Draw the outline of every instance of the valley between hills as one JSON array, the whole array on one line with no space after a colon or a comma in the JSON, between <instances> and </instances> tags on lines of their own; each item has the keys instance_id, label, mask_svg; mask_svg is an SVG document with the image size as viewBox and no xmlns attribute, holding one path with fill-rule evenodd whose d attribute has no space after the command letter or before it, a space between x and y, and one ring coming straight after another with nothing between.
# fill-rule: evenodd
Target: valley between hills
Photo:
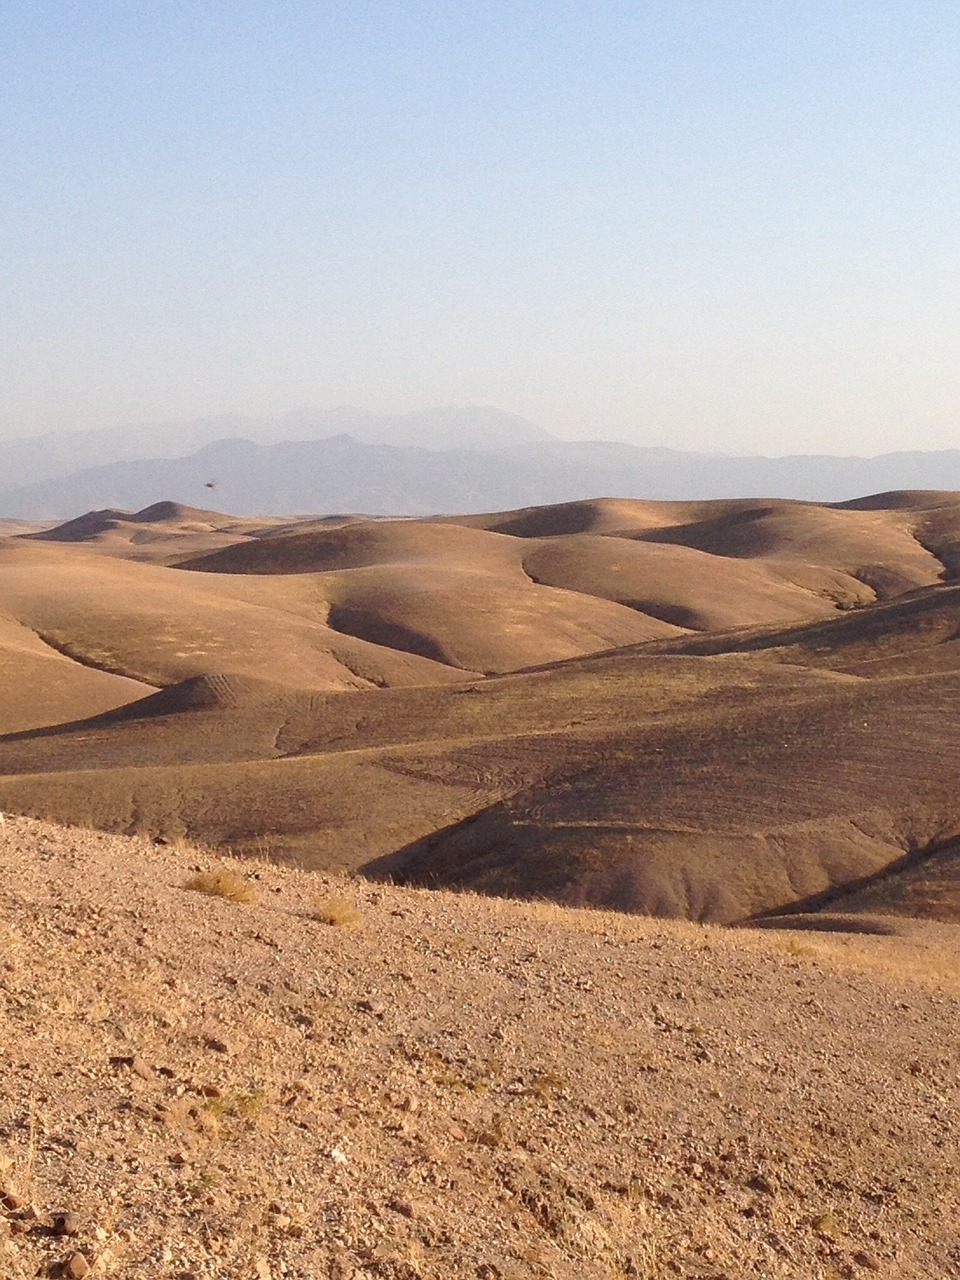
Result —
<instances>
[{"instance_id":1,"label":"valley between hills","mask_svg":"<svg viewBox=\"0 0 960 1280\"><path fill-rule=\"evenodd\" d=\"M594 500L483 515L401 520L353 516L245 519L163 501L141 511L99 510L60 525L8 522L0 528L0 1255L7 1276L142 1276L146 1280L836 1280L945 1280L960 1274L955 1138L960 1118L960 790L960 493L886 493L848 502Z\"/></svg>"}]
</instances>

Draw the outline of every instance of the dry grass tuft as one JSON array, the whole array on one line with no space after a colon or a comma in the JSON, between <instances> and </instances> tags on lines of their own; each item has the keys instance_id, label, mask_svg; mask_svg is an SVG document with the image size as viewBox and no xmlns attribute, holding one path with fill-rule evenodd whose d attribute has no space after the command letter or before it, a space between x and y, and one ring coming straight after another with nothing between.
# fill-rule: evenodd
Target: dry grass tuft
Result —
<instances>
[{"instance_id":1,"label":"dry grass tuft","mask_svg":"<svg viewBox=\"0 0 960 1280\"><path fill-rule=\"evenodd\" d=\"M182 886L186 889L227 899L231 901L247 905L255 903L256 897L253 888L245 877L227 868L218 868L213 870L197 872Z\"/></svg>"},{"instance_id":2,"label":"dry grass tuft","mask_svg":"<svg viewBox=\"0 0 960 1280\"><path fill-rule=\"evenodd\" d=\"M339 897L324 897L316 900L310 914L312 919L330 926L344 928L356 928L362 920L362 915L355 905L347 899Z\"/></svg>"}]
</instances>

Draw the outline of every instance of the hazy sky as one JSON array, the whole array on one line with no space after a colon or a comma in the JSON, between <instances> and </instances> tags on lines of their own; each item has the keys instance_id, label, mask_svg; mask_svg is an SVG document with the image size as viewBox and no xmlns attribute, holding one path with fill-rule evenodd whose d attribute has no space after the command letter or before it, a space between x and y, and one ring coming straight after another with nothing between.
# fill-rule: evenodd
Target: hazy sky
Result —
<instances>
[{"instance_id":1,"label":"hazy sky","mask_svg":"<svg viewBox=\"0 0 960 1280\"><path fill-rule=\"evenodd\" d=\"M0 108L3 124L0 435L178 418L229 410L258 414L347 402L388 411L451 403L492 403L527 415L561 435L724 450L860 452L960 446L960 4L955 0L482 0L7 0L0 23Z\"/></svg>"}]
</instances>

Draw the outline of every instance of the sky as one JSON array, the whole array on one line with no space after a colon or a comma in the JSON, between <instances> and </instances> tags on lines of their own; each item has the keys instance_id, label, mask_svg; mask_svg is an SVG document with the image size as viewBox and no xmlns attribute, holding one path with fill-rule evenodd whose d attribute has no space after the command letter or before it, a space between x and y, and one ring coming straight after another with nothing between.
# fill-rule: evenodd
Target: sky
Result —
<instances>
[{"instance_id":1,"label":"sky","mask_svg":"<svg viewBox=\"0 0 960 1280\"><path fill-rule=\"evenodd\" d=\"M260 415L347 403L387 413L446 404L493 404L529 417L557 435L737 453L856 452L960 447L960 7L955 0L483 0L8 0L0 17L0 119L4 139L0 226L0 437L190 418L226 411Z\"/></svg>"}]
</instances>

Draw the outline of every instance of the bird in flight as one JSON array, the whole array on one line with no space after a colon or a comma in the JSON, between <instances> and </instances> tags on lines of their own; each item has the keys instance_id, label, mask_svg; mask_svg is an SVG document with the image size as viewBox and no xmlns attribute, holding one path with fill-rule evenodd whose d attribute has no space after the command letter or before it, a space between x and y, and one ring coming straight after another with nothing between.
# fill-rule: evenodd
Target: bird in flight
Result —
<instances>
[{"instance_id":1,"label":"bird in flight","mask_svg":"<svg viewBox=\"0 0 960 1280\"><path fill-rule=\"evenodd\" d=\"M217 481L213 480L214 481L209 481L205 483L205 488L212 490L217 487Z\"/></svg>"}]
</instances>

